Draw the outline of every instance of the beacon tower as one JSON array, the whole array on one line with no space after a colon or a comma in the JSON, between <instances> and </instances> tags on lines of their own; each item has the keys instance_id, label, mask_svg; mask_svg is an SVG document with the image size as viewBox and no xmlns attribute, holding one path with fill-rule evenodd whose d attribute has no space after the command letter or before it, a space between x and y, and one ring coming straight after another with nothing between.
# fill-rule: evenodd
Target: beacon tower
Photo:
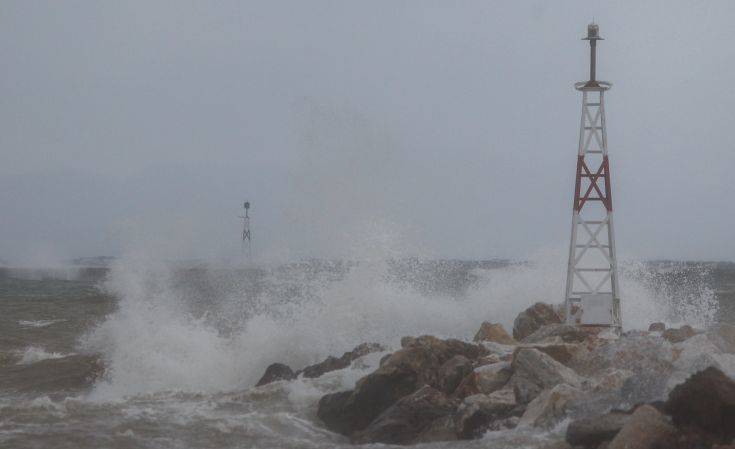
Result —
<instances>
[{"instance_id":1,"label":"beacon tower","mask_svg":"<svg viewBox=\"0 0 735 449\"><path fill-rule=\"evenodd\" d=\"M619 331L621 327L620 301L613 221L613 213L604 100L605 94L611 87L611 83L596 79L596 43L600 40L599 27L593 23L588 26L586 39L590 45L590 71L589 80L575 83L575 89L582 93L582 105L573 204L571 234L565 297L566 320L568 324L612 327Z\"/></svg>"},{"instance_id":2,"label":"beacon tower","mask_svg":"<svg viewBox=\"0 0 735 449\"><path fill-rule=\"evenodd\" d=\"M251 256L251 244L250 221L249 212L250 204L247 200L243 205L244 209L244 215L239 217L243 219L242 241L241 246L241 250L244 255L247 247L247 252L248 256Z\"/></svg>"}]
</instances>

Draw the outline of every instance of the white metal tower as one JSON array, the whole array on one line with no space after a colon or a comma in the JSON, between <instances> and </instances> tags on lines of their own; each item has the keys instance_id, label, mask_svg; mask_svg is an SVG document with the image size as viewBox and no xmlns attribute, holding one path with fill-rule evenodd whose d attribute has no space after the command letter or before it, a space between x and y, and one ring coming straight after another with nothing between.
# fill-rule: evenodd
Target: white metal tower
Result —
<instances>
[{"instance_id":1,"label":"white metal tower","mask_svg":"<svg viewBox=\"0 0 735 449\"><path fill-rule=\"evenodd\" d=\"M247 246L247 255L251 257L251 243L250 220L249 213L250 203L246 201L243 205L245 211L244 216L240 216L243 220L242 242L241 245L241 253L245 254Z\"/></svg>"},{"instance_id":2,"label":"white metal tower","mask_svg":"<svg viewBox=\"0 0 735 449\"><path fill-rule=\"evenodd\" d=\"M604 93L611 88L611 83L596 80L596 42L601 39L598 26L593 23L588 26L588 36L582 39L590 42L590 80L576 83L575 88L582 93L582 110L579 139L576 176L565 300L566 320L570 324L613 327L619 330L622 326L613 222L613 215L604 102Z\"/></svg>"}]
</instances>

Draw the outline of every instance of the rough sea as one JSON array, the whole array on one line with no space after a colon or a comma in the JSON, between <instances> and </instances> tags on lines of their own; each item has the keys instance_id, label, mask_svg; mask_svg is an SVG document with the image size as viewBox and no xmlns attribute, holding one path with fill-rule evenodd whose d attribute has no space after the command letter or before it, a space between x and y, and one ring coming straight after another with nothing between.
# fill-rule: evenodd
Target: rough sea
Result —
<instances>
[{"instance_id":1,"label":"rough sea","mask_svg":"<svg viewBox=\"0 0 735 449\"><path fill-rule=\"evenodd\" d=\"M396 350L402 336L423 334L470 339L483 321L501 322L510 331L516 314L536 301L561 303L566 268L558 254L547 254L525 262L420 260L336 261L315 260L268 265L176 264L133 258L116 259L108 268L59 267L44 269L0 268L0 448L33 448L316 448L351 447L345 438L327 431L316 417L317 402L323 394L351 388L357 379L375 369L382 354L370 355L347 368L320 377L253 387L269 363L284 362L295 369L350 350L361 342L378 342ZM620 267L624 329L647 329L650 322L687 323L700 328L735 319L735 263L627 262ZM544 432L489 432L481 440L430 444L419 447L492 448L538 447L561 437L564 426Z\"/></svg>"}]
</instances>

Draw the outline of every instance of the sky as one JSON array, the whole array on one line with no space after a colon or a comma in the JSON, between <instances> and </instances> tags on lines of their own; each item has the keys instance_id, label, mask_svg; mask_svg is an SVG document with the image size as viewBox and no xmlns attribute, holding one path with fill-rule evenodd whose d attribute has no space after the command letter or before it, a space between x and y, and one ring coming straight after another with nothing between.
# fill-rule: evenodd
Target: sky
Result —
<instances>
[{"instance_id":1,"label":"sky","mask_svg":"<svg viewBox=\"0 0 735 449\"><path fill-rule=\"evenodd\" d=\"M735 3L730 1L317 1L149 1L101 2L93 1L4 1L0 9L0 259L25 264L75 257L123 254L136 246L168 258L220 257L239 253L242 201L251 201L253 245L260 258L355 256L379 247L400 255L460 258L522 258L542 248L568 246L581 99L572 83L588 78L588 45L582 39L592 18L600 25L597 78L613 82L606 103L617 246L622 258L735 260L735 183L731 180L735 161Z\"/></svg>"}]
</instances>

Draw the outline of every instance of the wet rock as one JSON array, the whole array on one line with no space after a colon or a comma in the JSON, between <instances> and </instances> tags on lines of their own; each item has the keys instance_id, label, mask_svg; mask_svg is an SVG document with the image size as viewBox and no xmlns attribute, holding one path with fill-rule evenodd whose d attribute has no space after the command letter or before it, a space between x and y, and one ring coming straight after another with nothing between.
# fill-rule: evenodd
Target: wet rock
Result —
<instances>
[{"instance_id":1,"label":"wet rock","mask_svg":"<svg viewBox=\"0 0 735 449\"><path fill-rule=\"evenodd\" d=\"M590 328L590 329L572 325L564 324L552 324L542 326L533 333L523 339L523 343L534 343L560 341L567 343L580 343L585 341L596 334L598 330Z\"/></svg>"},{"instance_id":2,"label":"wet rock","mask_svg":"<svg viewBox=\"0 0 735 449\"><path fill-rule=\"evenodd\" d=\"M473 361L462 355L456 355L440 366L439 371L439 385L441 390L450 393L454 392L463 379L473 371Z\"/></svg>"},{"instance_id":3,"label":"wet rock","mask_svg":"<svg viewBox=\"0 0 735 449\"><path fill-rule=\"evenodd\" d=\"M456 355L461 355L473 361L485 353L482 347L453 339L443 340L430 336L422 336L406 342L406 347L393 353L376 371L360 379L347 397L329 398L329 394L320 400L318 415L330 430L345 434L364 429L379 415L404 396L409 395L426 384L441 391L445 386L440 371L441 366Z\"/></svg>"},{"instance_id":4,"label":"wet rock","mask_svg":"<svg viewBox=\"0 0 735 449\"><path fill-rule=\"evenodd\" d=\"M508 362L501 362L496 364L484 366L474 370L477 375L477 382L480 393L489 394L501 389L508 381L512 374L511 364Z\"/></svg>"},{"instance_id":5,"label":"wet rock","mask_svg":"<svg viewBox=\"0 0 735 449\"><path fill-rule=\"evenodd\" d=\"M339 358L331 356L319 363L307 367L296 373L296 377L300 374L307 378L314 378L319 377L325 373L349 367L353 361L370 353L384 351L384 347L376 343L362 343L353 349L352 351L346 352Z\"/></svg>"},{"instance_id":6,"label":"wet rock","mask_svg":"<svg viewBox=\"0 0 735 449\"><path fill-rule=\"evenodd\" d=\"M455 421L458 436L462 439L472 439L481 437L489 428L494 421L501 420L508 418L513 414L517 407L513 391L509 389L501 389L489 395L479 394L465 398L457 411Z\"/></svg>"},{"instance_id":7,"label":"wet rock","mask_svg":"<svg viewBox=\"0 0 735 449\"><path fill-rule=\"evenodd\" d=\"M483 322L480 328L474 337L474 342L487 341L495 342L506 345L513 345L517 343L507 332L501 324L495 323Z\"/></svg>"},{"instance_id":8,"label":"wet rock","mask_svg":"<svg viewBox=\"0 0 735 449\"><path fill-rule=\"evenodd\" d=\"M285 380L291 380L297 377L296 375L289 366L281 363L273 363L267 367L265 372L258 382L257 382L256 386L260 386L268 384L276 381Z\"/></svg>"},{"instance_id":9,"label":"wet rock","mask_svg":"<svg viewBox=\"0 0 735 449\"><path fill-rule=\"evenodd\" d=\"M580 344L560 343L538 343L534 344L524 344L519 348L531 348L536 349L550 356L557 361L566 365L570 363L573 359L576 356L585 349Z\"/></svg>"},{"instance_id":10,"label":"wet rock","mask_svg":"<svg viewBox=\"0 0 735 449\"><path fill-rule=\"evenodd\" d=\"M412 443L424 443L442 441L453 441L458 440L458 438L455 427L453 415L447 415L435 420L412 441Z\"/></svg>"},{"instance_id":11,"label":"wet rock","mask_svg":"<svg viewBox=\"0 0 735 449\"><path fill-rule=\"evenodd\" d=\"M319 400L317 415L327 426L332 431L340 434L347 435L351 433L355 426L355 422L359 417L354 416L355 412L354 408L348 408L348 402L353 394L353 390L339 392L325 395ZM360 423L369 422L372 418L367 418L369 419L360 421ZM352 413L345 413L346 410Z\"/></svg>"},{"instance_id":12,"label":"wet rock","mask_svg":"<svg viewBox=\"0 0 735 449\"><path fill-rule=\"evenodd\" d=\"M654 322L656 323L651 323L648 330L650 332L662 332L666 330L666 327L664 323L660 322Z\"/></svg>"},{"instance_id":13,"label":"wet rock","mask_svg":"<svg viewBox=\"0 0 735 449\"><path fill-rule=\"evenodd\" d=\"M513 386L518 403L526 404L532 401L542 390L553 387L559 384L565 383L577 388L581 387L583 379L572 370L558 362L549 356L535 349L522 348L517 352L511 365L514 373L509 382Z\"/></svg>"},{"instance_id":14,"label":"wet rock","mask_svg":"<svg viewBox=\"0 0 735 449\"><path fill-rule=\"evenodd\" d=\"M442 392L429 386L424 386L415 392L402 398L382 413L368 426L364 430L354 433L351 439L354 443L363 444L369 443L408 444L414 443L421 434L424 442L431 435L425 432L438 420L452 415L458 404L457 400L451 398ZM446 432L439 432L434 428L434 437L446 437Z\"/></svg>"},{"instance_id":15,"label":"wet rock","mask_svg":"<svg viewBox=\"0 0 735 449\"><path fill-rule=\"evenodd\" d=\"M608 445L608 449L659 449L674 447L676 443L677 431L659 411L648 405L639 406Z\"/></svg>"},{"instance_id":16,"label":"wet rock","mask_svg":"<svg viewBox=\"0 0 735 449\"><path fill-rule=\"evenodd\" d=\"M521 313L515 318L513 329L513 337L519 341L534 333L541 327L548 324L561 323L561 318L552 305L540 302L538 302Z\"/></svg>"},{"instance_id":17,"label":"wet rock","mask_svg":"<svg viewBox=\"0 0 735 449\"><path fill-rule=\"evenodd\" d=\"M601 444L606 441L612 440L632 416L630 414L619 412L611 412L604 415L595 417L579 419L571 422L567 428L566 435L566 441L573 446L577 447L580 446L586 449L595 449Z\"/></svg>"},{"instance_id":18,"label":"wet rock","mask_svg":"<svg viewBox=\"0 0 735 449\"><path fill-rule=\"evenodd\" d=\"M627 380L635 375L634 371L622 369L613 368L607 370L592 381L594 390L597 391L608 391L621 390L624 386Z\"/></svg>"},{"instance_id":19,"label":"wet rock","mask_svg":"<svg viewBox=\"0 0 735 449\"><path fill-rule=\"evenodd\" d=\"M696 331L692 327L688 325L684 325L679 328L671 328L667 329L662 332L662 336L667 340L672 343L679 343L684 341L696 335Z\"/></svg>"},{"instance_id":20,"label":"wet rock","mask_svg":"<svg viewBox=\"0 0 735 449\"><path fill-rule=\"evenodd\" d=\"M543 391L532 401L528 405L522 417L520 418L519 425L546 428L550 428L556 425L566 416L569 403L582 395L582 391L578 389L565 384L559 384L552 388Z\"/></svg>"},{"instance_id":21,"label":"wet rock","mask_svg":"<svg viewBox=\"0 0 735 449\"><path fill-rule=\"evenodd\" d=\"M664 408L672 417L674 424L680 428L693 428L710 435L719 442L724 443L732 441L735 436L735 382L715 367L710 367L692 376L685 382L677 387L671 392Z\"/></svg>"}]
</instances>

